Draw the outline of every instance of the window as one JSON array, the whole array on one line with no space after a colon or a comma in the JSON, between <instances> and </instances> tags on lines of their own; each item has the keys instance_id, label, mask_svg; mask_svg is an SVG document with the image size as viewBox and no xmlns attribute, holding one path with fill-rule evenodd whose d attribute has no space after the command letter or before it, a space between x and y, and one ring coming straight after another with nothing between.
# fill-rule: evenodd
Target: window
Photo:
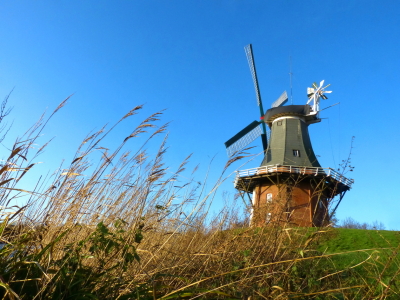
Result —
<instances>
[{"instance_id":1,"label":"window","mask_svg":"<svg viewBox=\"0 0 400 300\"><path fill-rule=\"evenodd\" d=\"M252 199L252 205L254 206L256 202L257 193L256 188L253 190Z\"/></svg>"},{"instance_id":2,"label":"window","mask_svg":"<svg viewBox=\"0 0 400 300\"><path fill-rule=\"evenodd\" d=\"M271 221L272 215L271 213L268 213L266 217L266 221L267 223Z\"/></svg>"},{"instance_id":3,"label":"window","mask_svg":"<svg viewBox=\"0 0 400 300\"><path fill-rule=\"evenodd\" d=\"M267 196L267 200L266 198L267 202L268 203L272 203L272 193L268 193Z\"/></svg>"},{"instance_id":4,"label":"window","mask_svg":"<svg viewBox=\"0 0 400 300\"><path fill-rule=\"evenodd\" d=\"M294 148L293 153L293 155L296 157L300 157L300 150L295 150Z\"/></svg>"},{"instance_id":5,"label":"window","mask_svg":"<svg viewBox=\"0 0 400 300\"><path fill-rule=\"evenodd\" d=\"M277 124L277 126L281 126L282 125L282 121L278 121Z\"/></svg>"}]
</instances>

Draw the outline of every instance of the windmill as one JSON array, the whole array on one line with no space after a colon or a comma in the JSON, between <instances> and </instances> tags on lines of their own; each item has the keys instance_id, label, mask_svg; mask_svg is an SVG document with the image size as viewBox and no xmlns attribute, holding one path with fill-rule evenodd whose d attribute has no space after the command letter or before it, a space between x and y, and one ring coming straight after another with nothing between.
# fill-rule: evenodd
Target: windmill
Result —
<instances>
[{"instance_id":1,"label":"windmill","mask_svg":"<svg viewBox=\"0 0 400 300\"><path fill-rule=\"evenodd\" d=\"M267 150L268 146L267 132L266 125L263 119L265 113L261 97L256 70L253 53L251 44L244 47L253 81L256 95L257 104L259 108L260 116L260 121L255 120L227 141L226 140L225 145L227 151L228 157L233 155L244 148L256 139L261 136L262 144L264 153ZM285 90L278 99L272 104L272 108L281 106L285 104L288 100L287 92Z\"/></svg>"},{"instance_id":2,"label":"windmill","mask_svg":"<svg viewBox=\"0 0 400 300\"><path fill-rule=\"evenodd\" d=\"M245 49L256 92L257 102L260 112L260 121L255 120L225 143L229 157L238 152L260 136L263 144L264 157L260 167L237 171L234 183L235 187L243 197L247 194L251 203L251 225L261 226L271 223L282 225L282 223L289 223L293 225L306 227L326 225L329 220L329 205L338 194L340 203L345 194L351 187L354 181L346 178L331 168L322 168L313 149L308 129L309 125L320 122L319 114L320 110L319 105L321 99L325 100L330 92L325 89L330 85L324 86L324 79L320 82L319 87L315 82L307 91L308 100L305 105L284 105L288 100L286 91L273 103L271 108L264 112L258 82L252 49L250 44ZM271 135L267 140L266 129L268 125Z\"/></svg>"}]
</instances>

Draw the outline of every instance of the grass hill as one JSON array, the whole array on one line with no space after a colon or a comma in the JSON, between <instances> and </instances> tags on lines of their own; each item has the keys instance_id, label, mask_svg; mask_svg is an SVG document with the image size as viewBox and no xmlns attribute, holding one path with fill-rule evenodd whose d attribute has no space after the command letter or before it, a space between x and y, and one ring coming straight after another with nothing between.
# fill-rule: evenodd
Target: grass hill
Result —
<instances>
[{"instance_id":1,"label":"grass hill","mask_svg":"<svg viewBox=\"0 0 400 300\"><path fill-rule=\"evenodd\" d=\"M340 282L345 282L348 287L353 290L353 293L343 292L330 294L330 296L340 299L372 299L400 299L399 288L400 280L399 276L400 268L400 257L399 253L400 245L400 232L394 231L335 228L326 235L320 239L315 247L322 256L329 257L328 259L314 260L318 263L313 267L316 273L321 274L326 270L326 275L318 278L320 280L328 280ZM355 289L360 289L355 293Z\"/></svg>"},{"instance_id":2,"label":"grass hill","mask_svg":"<svg viewBox=\"0 0 400 300\"><path fill-rule=\"evenodd\" d=\"M350 229L342 228L335 228L329 235L329 237L320 243L318 249L323 252L330 253L334 253L355 250L379 248L398 247L400 244L400 232L396 231L376 230Z\"/></svg>"}]
</instances>

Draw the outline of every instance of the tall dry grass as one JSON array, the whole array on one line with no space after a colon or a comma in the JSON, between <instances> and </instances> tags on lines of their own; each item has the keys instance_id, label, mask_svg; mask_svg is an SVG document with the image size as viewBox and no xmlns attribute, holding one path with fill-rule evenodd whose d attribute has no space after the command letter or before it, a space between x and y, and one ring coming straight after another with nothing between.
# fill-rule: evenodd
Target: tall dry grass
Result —
<instances>
[{"instance_id":1,"label":"tall dry grass","mask_svg":"<svg viewBox=\"0 0 400 300\"><path fill-rule=\"evenodd\" d=\"M173 172L165 163L167 125L157 126L162 111L146 118L111 151L104 145L105 139L115 127L128 118L138 118L142 105L134 108L109 129L104 128L84 139L69 166L37 181L36 187L31 191L19 186L21 179L28 176L47 144L35 150L41 134L54 114L66 104L67 99L61 103L49 118L42 118L28 130L22 138L16 140L0 170L0 237L3 244L0 250L0 294L3 299L313 299L397 299L399 271L393 271L393 265L398 266L397 249L382 263L377 252L364 250L362 259L339 271L335 266L335 258L340 254L328 254L316 250L320 239L329 237L329 228L295 228L282 224L259 228L248 228L234 199L227 199L225 208L211 217L209 205L224 177L220 178L209 193L193 179L181 182L189 157ZM134 150L124 152L122 148L140 136L147 136L146 141ZM152 157L146 149L149 141L161 136L160 147ZM15 198L28 196L24 205L20 208L13 205ZM94 155L100 151L101 157Z\"/></svg>"}]
</instances>

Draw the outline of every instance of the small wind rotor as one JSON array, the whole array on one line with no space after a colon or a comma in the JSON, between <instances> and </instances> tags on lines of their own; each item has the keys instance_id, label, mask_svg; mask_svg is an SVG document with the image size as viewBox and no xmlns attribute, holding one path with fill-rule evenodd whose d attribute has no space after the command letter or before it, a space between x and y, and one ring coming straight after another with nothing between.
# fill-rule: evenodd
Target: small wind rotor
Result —
<instances>
[{"instance_id":1,"label":"small wind rotor","mask_svg":"<svg viewBox=\"0 0 400 300\"><path fill-rule=\"evenodd\" d=\"M324 94L328 93L332 93L332 91L328 91L324 90L331 84L324 86L324 81L323 79L320 83L319 88L315 82L313 83L311 88L307 88L307 95L309 99L307 102L312 108L312 112L309 114L316 114L320 111L319 106L319 101L321 97L324 101L325 100L329 98ZM313 101L312 105L311 106L310 102Z\"/></svg>"}]
</instances>

